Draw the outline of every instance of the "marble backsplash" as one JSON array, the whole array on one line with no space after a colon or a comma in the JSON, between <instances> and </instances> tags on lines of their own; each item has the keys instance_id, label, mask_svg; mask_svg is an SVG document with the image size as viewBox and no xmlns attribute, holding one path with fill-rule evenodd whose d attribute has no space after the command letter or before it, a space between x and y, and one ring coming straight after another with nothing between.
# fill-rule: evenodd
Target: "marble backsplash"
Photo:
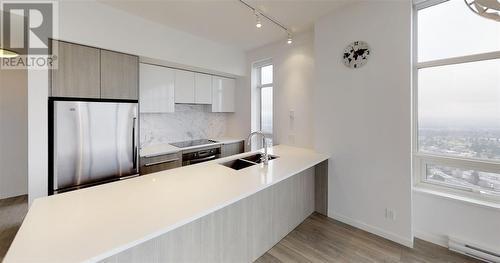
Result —
<instances>
[{"instance_id":1,"label":"marble backsplash","mask_svg":"<svg viewBox=\"0 0 500 263\"><path fill-rule=\"evenodd\" d=\"M190 140L196 139L215 138L223 137L226 133L227 113L212 113L209 105L199 105L175 104L175 113L148 113L140 115L140 127L141 147L162 143L167 143Z\"/></svg>"}]
</instances>

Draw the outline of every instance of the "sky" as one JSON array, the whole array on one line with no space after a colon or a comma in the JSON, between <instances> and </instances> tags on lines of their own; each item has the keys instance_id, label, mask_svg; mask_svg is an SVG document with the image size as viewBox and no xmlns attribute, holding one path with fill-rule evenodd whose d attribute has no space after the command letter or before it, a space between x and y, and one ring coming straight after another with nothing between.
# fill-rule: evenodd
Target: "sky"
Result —
<instances>
[{"instance_id":1,"label":"sky","mask_svg":"<svg viewBox=\"0 0 500 263\"><path fill-rule=\"evenodd\" d=\"M485 61L422 69L418 73L419 107L419 127L434 127L438 126L457 127L500 128L500 59ZM418 61L423 62L441 59L496 51L500 51L500 23L474 14L466 5L463 0L451 0L445 3L419 11L418 16Z\"/></svg>"}]
</instances>

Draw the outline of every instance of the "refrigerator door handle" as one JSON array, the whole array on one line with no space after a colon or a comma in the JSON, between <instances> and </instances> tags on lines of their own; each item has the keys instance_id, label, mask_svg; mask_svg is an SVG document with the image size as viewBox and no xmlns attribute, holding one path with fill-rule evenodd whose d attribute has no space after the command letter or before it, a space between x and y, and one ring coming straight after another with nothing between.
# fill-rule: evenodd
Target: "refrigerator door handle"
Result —
<instances>
[{"instance_id":1,"label":"refrigerator door handle","mask_svg":"<svg viewBox=\"0 0 500 263\"><path fill-rule=\"evenodd\" d=\"M132 126L132 152L133 164L133 168L137 173L137 154L136 137L137 130L136 127L136 123L137 117L133 117Z\"/></svg>"}]
</instances>

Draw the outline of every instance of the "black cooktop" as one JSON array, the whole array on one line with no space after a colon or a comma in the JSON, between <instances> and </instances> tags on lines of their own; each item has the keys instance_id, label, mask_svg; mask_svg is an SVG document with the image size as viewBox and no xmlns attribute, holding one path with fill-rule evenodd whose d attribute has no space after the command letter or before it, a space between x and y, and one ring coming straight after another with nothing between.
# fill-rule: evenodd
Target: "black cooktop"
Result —
<instances>
[{"instance_id":1,"label":"black cooktop","mask_svg":"<svg viewBox=\"0 0 500 263\"><path fill-rule=\"evenodd\" d=\"M179 148L185 148L194 146L212 144L217 143L216 141L205 139L201 139L197 140L185 141L180 142L170 143L172 145Z\"/></svg>"}]
</instances>

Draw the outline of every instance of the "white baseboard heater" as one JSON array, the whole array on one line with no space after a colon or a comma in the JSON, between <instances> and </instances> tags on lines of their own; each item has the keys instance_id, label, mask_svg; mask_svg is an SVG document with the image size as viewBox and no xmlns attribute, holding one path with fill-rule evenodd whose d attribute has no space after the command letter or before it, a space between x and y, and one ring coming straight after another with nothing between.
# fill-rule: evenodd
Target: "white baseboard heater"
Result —
<instances>
[{"instance_id":1,"label":"white baseboard heater","mask_svg":"<svg viewBox=\"0 0 500 263\"><path fill-rule=\"evenodd\" d=\"M500 253L496 252L490 250L462 240L458 239L454 237L449 237L448 246L450 250L481 260L487 262L496 263L500 263Z\"/></svg>"}]
</instances>

